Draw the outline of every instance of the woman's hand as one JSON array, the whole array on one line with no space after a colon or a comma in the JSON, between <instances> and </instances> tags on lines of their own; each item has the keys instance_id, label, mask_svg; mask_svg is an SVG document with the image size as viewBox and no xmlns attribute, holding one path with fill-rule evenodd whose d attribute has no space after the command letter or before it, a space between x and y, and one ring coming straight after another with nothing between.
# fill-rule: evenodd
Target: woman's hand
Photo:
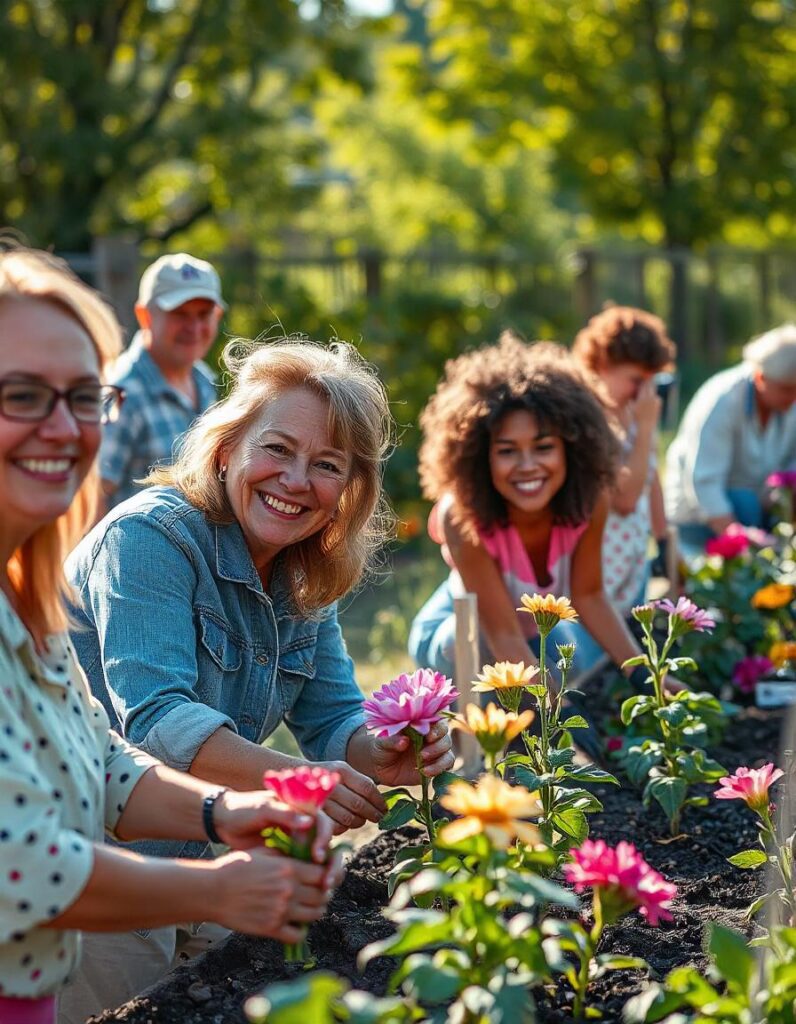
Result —
<instances>
[{"instance_id":1,"label":"woman's hand","mask_svg":"<svg viewBox=\"0 0 796 1024\"><path fill-rule=\"evenodd\" d=\"M645 427L651 430L657 425L662 408L662 402L657 392L654 380L650 379L641 385L636 399L633 405L633 414L637 424L641 427Z\"/></svg>"},{"instance_id":2,"label":"woman's hand","mask_svg":"<svg viewBox=\"0 0 796 1024\"><path fill-rule=\"evenodd\" d=\"M338 835L350 829L360 828L366 821L378 822L386 812L387 808L382 795L373 781L346 762L340 761L320 762L321 766L340 775L340 781L324 803L324 812L332 821L334 835Z\"/></svg>"},{"instance_id":3,"label":"woman's hand","mask_svg":"<svg viewBox=\"0 0 796 1024\"><path fill-rule=\"evenodd\" d=\"M221 794L214 804L213 813L215 827L219 835L231 848L240 850L263 846L262 830L270 826L277 826L290 833L297 833L311 828L314 822L316 829L316 836L312 848L313 861L320 864L325 863L329 850L329 843L334 833L334 822L325 814L319 811L315 817L295 811L276 799L274 795L266 791L238 792L227 790Z\"/></svg>"},{"instance_id":4,"label":"woman's hand","mask_svg":"<svg viewBox=\"0 0 796 1024\"><path fill-rule=\"evenodd\" d=\"M301 926L317 920L324 915L331 893L330 881L336 885L341 877L340 860L335 860L332 873L323 867L283 856L265 848L230 853L214 861L211 867L217 889L208 904L214 908L213 919L223 926L252 935L270 937L287 944L301 941L304 930Z\"/></svg>"},{"instance_id":5,"label":"woman's hand","mask_svg":"<svg viewBox=\"0 0 796 1024\"><path fill-rule=\"evenodd\" d=\"M415 762L415 755L410 739L403 734L394 737L373 740L373 760L374 772L380 783L391 786L402 785L417 785L420 781ZM423 763L423 774L431 778L451 769L455 760L447 723L440 721L431 727L424 740L421 756Z\"/></svg>"}]
</instances>

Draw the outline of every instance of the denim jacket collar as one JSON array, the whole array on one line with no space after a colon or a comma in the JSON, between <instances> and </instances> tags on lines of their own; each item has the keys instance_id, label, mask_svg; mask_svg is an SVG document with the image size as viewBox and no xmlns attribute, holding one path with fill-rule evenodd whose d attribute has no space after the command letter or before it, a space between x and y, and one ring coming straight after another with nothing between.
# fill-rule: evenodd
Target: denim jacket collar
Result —
<instances>
[{"instance_id":1,"label":"denim jacket collar","mask_svg":"<svg viewBox=\"0 0 796 1024\"><path fill-rule=\"evenodd\" d=\"M235 522L227 525L218 525L214 526L215 536L216 566L219 577L229 581L239 583L270 600L278 619L288 616L293 612L284 572L278 562L274 567L268 592L264 591L263 587L239 524Z\"/></svg>"}]
</instances>

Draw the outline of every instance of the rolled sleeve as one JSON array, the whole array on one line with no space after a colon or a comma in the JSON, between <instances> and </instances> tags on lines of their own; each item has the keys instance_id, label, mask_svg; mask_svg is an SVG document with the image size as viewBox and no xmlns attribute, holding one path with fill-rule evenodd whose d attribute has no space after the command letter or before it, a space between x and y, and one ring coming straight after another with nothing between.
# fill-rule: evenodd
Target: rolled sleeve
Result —
<instances>
[{"instance_id":1,"label":"rolled sleeve","mask_svg":"<svg viewBox=\"0 0 796 1024\"><path fill-rule=\"evenodd\" d=\"M184 550L149 517L126 516L108 526L81 591L81 598L90 608L97 635L105 685L123 737L177 770L187 770L204 742L223 725L237 732L234 720L201 701L197 695L198 672L193 597L197 581L193 564ZM152 613L158 607L166 617Z\"/></svg>"},{"instance_id":2,"label":"rolled sleeve","mask_svg":"<svg viewBox=\"0 0 796 1024\"><path fill-rule=\"evenodd\" d=\"M16 733L7 737L4 749L11 761L2 761L3 770L0 774L0 856L0 942L5 942L15 933L27 932L37 925L55 918L76 900L87 884L93 867L93 842L76 831L62 826L52 790L38 770L35 759L28 754L23 742L14 743Z\"/></svg>"},{"instance_id":3,"label":"rolled sleeve","mask_svg":"<svg viewBox=\"0 0 796 1024\"><path fill-rule=\"evenodd\" d=\"M316 675L304 687L301 694L286 719L304 754L312 760L344 760L348 743L354 732L364 724L362 705L363 696L354 679L354 664L347 652L338 620L336 607L331 607L319 625L316 653Z\"/></svg>"},{"instance_id":4,"label":"rolled sleeve","mask_svg":"<svg viewBox=\"0 0 796 1024\"><path fill-rule=\"evenodd\" d=\"M104 757L105 779L105 829L114 835L118 821L134 788L140 779L147 771L158 763L157 759L129 744L113 730L107 730Z\"/></svg>"},{"instance_id":5,"label":"rolled sleeve","mask_svg":"<svg viewBox=\"0 0 796 1024\"><path fill-rule=\"evenodd\" d=\"M733 418L733 405L728 396L723 396L705 418L698 433L694 438L691 472L691 482L696 503L707 519L734 514L727 495L727 484L732 458L735 429Z\"/></svg>"}]
</instances>

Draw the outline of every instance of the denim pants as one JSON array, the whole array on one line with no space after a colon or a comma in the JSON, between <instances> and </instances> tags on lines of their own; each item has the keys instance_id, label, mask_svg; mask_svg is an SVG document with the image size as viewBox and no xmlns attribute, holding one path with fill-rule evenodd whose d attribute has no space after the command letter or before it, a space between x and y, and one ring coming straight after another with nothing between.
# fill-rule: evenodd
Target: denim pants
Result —
<instances>
[{"instance_id":1,"label":"denim pants","mask_svg":"<svg viewBox=\"0 0 796 1024\"><path fill-rule=\"evenodd\" d=\"M418 666L432 668L452 678L454 674L455 642L455 619L453 599L447 579L440 586L422 608L413 621L409 639L409 652ZM574 684L580 678L605 662L608 656L582 624L575 622L560 622L551 633L547 644L548 666L556 677L555 663L558 659L556 644L573 643L577 646L569 680ZM482 636L480 658L482 665L492 662L492 656ZM538 657L539 649L539 637L529 640L529 649Z\"/></svg>"},{"instance_id":2,"label":"denim pants","mask_svg":"<svg viewBox=\"0 0 796 1024\"><path fill-rule=\"evenodd\" d=\"M732 507L733 514L738 522L746 526L764 528L768 525L760 498L752 489L737 488L727 490L727 497ZM678 537L680 552L687 562L704 555L705 543L715 536L715 532L705 523L684 523L678 525Z\"/></svg>"}]
</instances>

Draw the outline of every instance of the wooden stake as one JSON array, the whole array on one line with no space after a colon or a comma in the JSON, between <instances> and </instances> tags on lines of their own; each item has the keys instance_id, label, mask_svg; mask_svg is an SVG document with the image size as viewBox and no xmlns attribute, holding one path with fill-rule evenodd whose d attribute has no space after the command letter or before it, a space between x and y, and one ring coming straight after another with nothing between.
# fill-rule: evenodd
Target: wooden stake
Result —
<instances>
[{"instance_id":1,"label":"wooden stake","mask_svg":"<svg viewBox=\"0 0 796 1024\"><path fill-rule=\"evenodd\" d=\"M455 684L459 694L459 708L462 712L468 703L478 703L479 694L473 691L472 684L481 669L477 603L476 594L468 593L461 597L454 598L455 626ZM461 770L465 777L472 779L482 770L482 757L480 748L475 737L456 729L454 735L455 747L462 760Z\"/></svg>"}]
</instances>

